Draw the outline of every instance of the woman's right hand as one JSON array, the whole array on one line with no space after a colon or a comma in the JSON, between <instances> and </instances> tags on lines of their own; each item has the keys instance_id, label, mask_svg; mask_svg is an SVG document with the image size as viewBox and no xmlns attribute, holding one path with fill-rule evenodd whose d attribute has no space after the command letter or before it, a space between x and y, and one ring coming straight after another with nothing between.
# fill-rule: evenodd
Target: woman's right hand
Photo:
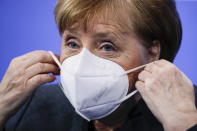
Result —
<instances>
[{"instance_id":1,"label":"woman's right hand","mask_svg":"<svg viewBox=\"0 0 197 131\"><path fill-rule=\"evenodd\" d=\"M51 75L47 73L59 74L59 69L54 62L54 61L48 52L44 51L35 51L30 53L29 53L19 57L14 58L11 62L0 84L0 127L2 127L6 120L17 111L17 110L33 92L39 85L46 83L51 82L55 80L55 76Z\"/></svg>"}]
</instances>

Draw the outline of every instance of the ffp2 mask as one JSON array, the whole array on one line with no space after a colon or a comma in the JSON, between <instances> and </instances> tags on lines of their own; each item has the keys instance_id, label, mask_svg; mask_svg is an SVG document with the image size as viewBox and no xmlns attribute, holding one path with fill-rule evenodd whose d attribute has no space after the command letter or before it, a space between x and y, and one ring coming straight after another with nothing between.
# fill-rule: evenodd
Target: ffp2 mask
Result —
<instances>
[{"instance_id":1,"label":"ffp2 mask","mask_svg":"<svg viewBox=\"0 0 197 131\"><path fill-rule=\"evenodd\" d=\"M127 74L142 68L147 65L145 65L126 71L122 67L116 63L112 61L101 58L91 53L88 49L84 48L78 55L72 56L68 58L63 61L62 66L52 52L49 52L55 61L60 67L61 71L61 82L63 89L63 91L70 102L75 109L77 113L88 121L93 120L100 119L110 114L118 108L122 102L134 95L137 91L136 90L131 93L127 95L129 87L129 80Z\"/></svg>"}]
</instances>

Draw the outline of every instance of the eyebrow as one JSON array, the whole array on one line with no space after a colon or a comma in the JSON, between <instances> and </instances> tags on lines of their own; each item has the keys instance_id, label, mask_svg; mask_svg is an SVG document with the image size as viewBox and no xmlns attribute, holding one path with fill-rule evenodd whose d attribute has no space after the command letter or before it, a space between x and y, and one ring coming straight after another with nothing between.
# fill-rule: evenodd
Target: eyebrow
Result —
<instances>
[{"instance_id":1,"label":"eyebrow","mask_svg":"<svg viewBox=\"0 0 197 131\"><path fill-rule=\"evenodd\" d=\"M112 35L108 33L102 33L104 32L100 33L97 33L93 35L93 37L106 38Z\"/></svg>"},{"instance_id":2,"label":"eyebrow","mask_svg":"<svg viewBox=\"0 0 197 131\"><path fill-rule=\"evenodd\" d=\"M97 38L111 38L115 40L118 39L126 39L123 37L129 35L129 32L118 32L118 33L110 31L102 31L104 32L100 31L102 32L97 32L92 35L92 37ZM77 36L81 36L80 35L75 28L67 28L67 30L66 28L67 32Z\"/></svg>"},{"instance_id":3,"label":"eyebrow","mask_svg":"<svg viewBox=\"0 0 197 131\"><path fill-rule=\"evenodd\" d=\"M126 34L127 35L129 34L125 32L122 32L120 36L118 33L110 32L99 32L94 34L93 33L93 37L98 38L110 38L121 39L125 39L123 38Z\"/></svg>"},{"instance_id":4,"label":"eyebrow","mask_svg":"<svg viewBox=\"0 0 197 131\"><path fill-rule=\"evenodd\" d=\"M67 27L66 32L79 36L79 34L76 29L72 28L68 28Z\"/></svg>"}]
</instances>

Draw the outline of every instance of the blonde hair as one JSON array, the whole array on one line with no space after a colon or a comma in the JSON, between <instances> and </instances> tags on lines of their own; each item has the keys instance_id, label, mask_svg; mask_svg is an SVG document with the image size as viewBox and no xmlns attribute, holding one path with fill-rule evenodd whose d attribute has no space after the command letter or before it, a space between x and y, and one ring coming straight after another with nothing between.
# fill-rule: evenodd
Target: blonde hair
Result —
<instances>
[{"instance_id":1,"label":"blonde hair","mask_svg":"<svg viewBox=\"0 0 197 131\"><path fill-rule=\"evenodd\" d=\"M180 19L176 9L176 6L174 0L58 0L55 10L55 16L56 22L61 35L64 31L64 30L68 28L77 22L82 21L85 28L91 25L90 23L95 21L103 16L103 19L110 19L109 17L113 15L113 17L122 29L133 31L136 35L146 43L145 46L147 47L151 47L154 40L160 41L161 47L161 51L160 58L168 60L172 62L178 51L180 47L182 36L182 29ZM123 17L122 13L125 13L126 10L128 13L128 17Z\"/></svg>"}]
</instances>

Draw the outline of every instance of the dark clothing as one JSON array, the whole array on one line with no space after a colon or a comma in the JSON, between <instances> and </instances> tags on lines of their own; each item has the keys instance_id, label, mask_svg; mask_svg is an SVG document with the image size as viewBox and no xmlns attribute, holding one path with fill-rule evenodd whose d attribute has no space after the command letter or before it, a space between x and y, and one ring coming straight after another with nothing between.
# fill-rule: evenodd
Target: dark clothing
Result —
<instances>
[{"instance_id":1,"label":"dark clothing","mask_svg":"<svg viewBox=\"0 0 197 131\"><path fill-rule=\"evenodd\" d=\"M37 89L33 95L27 101L15 115L8 120L5 126L5 131L82 131L95 130L91 122L89 123L85 120L75 113L74 109L71 105L62 91L57 85L47 85L49 86L44 86ZM163 127L159 122L153 115L147 107L142 99L131 112L129 115L129 118L121 128L116 131L163 131ZM197 126L193 127L188 131L197 131Z\"/></svg>"}]
</instances>

